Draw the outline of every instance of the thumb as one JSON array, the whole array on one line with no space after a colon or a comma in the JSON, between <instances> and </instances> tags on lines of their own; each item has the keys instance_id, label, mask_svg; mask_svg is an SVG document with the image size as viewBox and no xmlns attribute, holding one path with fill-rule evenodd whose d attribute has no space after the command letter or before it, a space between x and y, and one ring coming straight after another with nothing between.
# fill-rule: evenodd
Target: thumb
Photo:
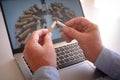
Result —
<instances>
[{"instance_id":1,"label":"thumb","mask_svg":"<svg viewBox=\"0 0 120 80\"><path fill-rule=\"evenodd\" d=\"M82 34L82 33L70 27L64 26L66 27L63 27L62 31L64 32L66 36L71 38L74 39L78 40L80 35Z\"/></svg>"},{"instance_id":2,"label":"thumb","mask_svg":"<svg viewBox=\"0 0 120 80\"><path fill-rule=\"evenodd\" d=\"M44 45L48 45L47 46L52 44L52 40L51 36L52 34L51 33L47 33L44 38Z\"/></svg>"}]
</instances>

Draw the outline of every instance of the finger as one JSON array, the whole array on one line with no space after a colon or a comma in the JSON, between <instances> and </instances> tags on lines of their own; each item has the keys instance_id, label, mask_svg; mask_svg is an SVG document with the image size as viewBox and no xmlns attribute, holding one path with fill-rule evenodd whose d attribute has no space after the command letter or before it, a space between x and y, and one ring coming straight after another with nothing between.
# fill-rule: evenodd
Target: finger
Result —
<instances>
[{"instance_id":1,"label":"finger","mask_svg":"<svg viewBox=\"0 0 120 80\"><path fill-rule=\"evenodd\" d=\"M53 45L51 36L52 34L51 33L47 33L44 38L44 46L52 46Z\"/></svg>"},{"instance_id":2,"label":"finger","mask_svg":"<svg viewBox=\"0 0 120 80\"><path fill-rule=\"evenodd\" d=\"M67 44L68 43L72 41L74 39L68 38L66 40Z\"/></svg>"},{"instance_id":3,"label":"finger","mask_svg":"<svg viewBox=\"0 0 120 80\"><path fill-rule=\"evenodd\" d=\"M34 31L30 37L29 42L32 43L39 43L39 41L41 41L44 35L47 34L48 30L46 29L42 29L40 30Z\"/></svg>"},{"instance_id":4,"label":"finger","mask_svg":"<svg viewBox=\"0 0 120 80\"><path fill-rule=\"evenodd\" d=\"M85 21L83 19L85 18L81 17L76 17L78 18L74 18L70 20L67 22L66 23L67 26L70 27L71 27L81 32L83 32L83 29L81 28L84 28L81 24L82 21Z\"/></svg>"},{"instance_id":5,"label":"finger","mask_svg":"<svg viewBox=\"0 0 120 80\"><path fill-rule=\"evenodd\" d=\"M69 27L65 27L62 29L66 36L71 38L72 39L77 39L77 41L79 37L82 33L77 31L77 30L74 29Z\"/></svg>"},{"instance_id":6,"label":"finger","mask_svg":"<svg viewBox=\"0 0 120 80\"><path fill-rule=\"evenodd\" d=\"M66 25L75 29L81 32L85 32L87 29L92 28L96 26L97 25L93 23L86 19L82 17L77 17L79 18L74 18L67 22L66 21Z\"/></svg>"},{"instance_id":7,"label":"finger","mask_svg":"<svg viewBox=\"0 0 120 80\"><path fill-rule=\"evenodd\" d=\"M66 39L66 43L67 41L68 43L72 41L73 39L73 38L66 36L64 33L60 36L63 36L61 37Z\"/></svg>"},{"instance_id":8,"label":"finger","mask_svg":"<svg viewBox=\"0 0 120 80\"><path fill-rule=\"evenodd\" d=\"M82 19L85 19L82 17L76 17L78 18L74 18L66 22L65 24L70 27L73 27L73 25L80 23Z\"/></svg>"},{"instance_id":9,"label":"finger","mask_svg":"<svg viewBox=\"0 0 120 80\"><path fill-rule=\"evenodd\" d=\"M66 25L71 26L78 24L83 26L87 26L85 25L92 23L86 19L82 17L76 17L78 18L74 18L70 20L67 22L66 21Z\"/></svg>"}]
</instances>

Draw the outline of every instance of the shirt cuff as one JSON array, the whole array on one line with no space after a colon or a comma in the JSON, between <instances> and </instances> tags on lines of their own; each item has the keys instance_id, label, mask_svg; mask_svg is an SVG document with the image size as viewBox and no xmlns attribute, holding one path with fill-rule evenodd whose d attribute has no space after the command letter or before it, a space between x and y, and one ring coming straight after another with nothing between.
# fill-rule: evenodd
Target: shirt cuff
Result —
<instances>
[{"instance_id":1,"label":"shirt cuff","mask_svg":"<svg viewBox=\"0 0 120 80\"><path fill-rule=\"evenodd\" d=\"M95 66L102 71L111 77L115 80L119 80L120 78L120 63L119 65L120 59L120 55L117 53L106 48L103 48L95 63Z\"/></svg>"},{"instance_id":2,"label":"shirt cuff","mask_svg":"<svg viewBox=\"0 0 120 80\"><path fill-rule=\"evenodd\" d=\"M32 77L32 80L60 80L59 74L57 69L53 67L49 66L45 66L41 67L35 71Z\"/></svg>"},{"instance_id":3,"label":"shirt cuff","mask_svg":"<svg viewBox=\"0 0 120 80\"><path fill-rule=\"evenodd\" d=\"M108 58L112 57L108 54L112 52L106 48L103 48L98 57L95 63L95 66L99 69L106 72L110 72L106 70L110 70L108 69L105 68L109 68L111 64L109 59Z\"/></svg>"}]
</instances>

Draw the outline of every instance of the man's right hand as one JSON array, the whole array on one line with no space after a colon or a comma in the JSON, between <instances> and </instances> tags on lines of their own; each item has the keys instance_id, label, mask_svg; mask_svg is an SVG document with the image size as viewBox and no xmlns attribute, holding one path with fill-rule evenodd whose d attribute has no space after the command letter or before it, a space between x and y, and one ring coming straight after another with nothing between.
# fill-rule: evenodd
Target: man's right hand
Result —
<instances>
[{"instance_id":1,"label":"man's right hand","mask_svg":"<svg viewBox=\"0 0 120 80\"><path fill-rule=\"evenodd\" d=\"M41 30L34 31L27 42L24 49L24 57L29 66L34 73L38 68L45 66L51 66L56 68L56 54L55 50L53 46L51 35L50 32L49 34L47 29L39 29Z\"/></svg>"},{"instance_id":2,"label":"man's right hand","mask_svg":"<svg viewBox=\"0 0 120 80\"><path fill-rule=\"evenodd\" d=\"M79 45L83 50L84 54L85 54L86 58L92 62L95 62L99 54L102 49L103 45L102 47L101 37L100 39L100 33L98 29L98 26L95 24L91 22L84 18L80 17L78 18L76 18L72 19L65 24L68 26L64 27L63 27L62 31L64 32L62 35L62 36L67 38L67 42L69 42L73 40L74 39L76 39L78 41Z\"/></svg>"}]
</instances>

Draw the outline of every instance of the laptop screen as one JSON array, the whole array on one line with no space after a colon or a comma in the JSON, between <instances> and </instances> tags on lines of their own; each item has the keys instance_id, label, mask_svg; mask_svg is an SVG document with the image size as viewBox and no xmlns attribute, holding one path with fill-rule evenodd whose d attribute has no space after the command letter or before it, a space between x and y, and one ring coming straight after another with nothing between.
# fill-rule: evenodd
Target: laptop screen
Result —
<instances>
[{"instance_id":1,"label":"laptop screen","mask_svg":"<svg viewBox=\"0 0 120 80\"><path fill-rule=\"evenodd\" d=\"M81 5L79 0L1 0L1 5L4 18L6 26L9 36L9 37L11 44L12 49L14 53L17 52L22 52L25 44L27 40L33 31L40 29L47 28L49 28L52 23L54 20L58 20L64 23L69 20L75 17L85 16L83 14L83 13ZM66 39L61 38L61 28L58 24L53 30L52 33L52 37L53 43L60 42Z\"/></svg>"}]
</instances>

